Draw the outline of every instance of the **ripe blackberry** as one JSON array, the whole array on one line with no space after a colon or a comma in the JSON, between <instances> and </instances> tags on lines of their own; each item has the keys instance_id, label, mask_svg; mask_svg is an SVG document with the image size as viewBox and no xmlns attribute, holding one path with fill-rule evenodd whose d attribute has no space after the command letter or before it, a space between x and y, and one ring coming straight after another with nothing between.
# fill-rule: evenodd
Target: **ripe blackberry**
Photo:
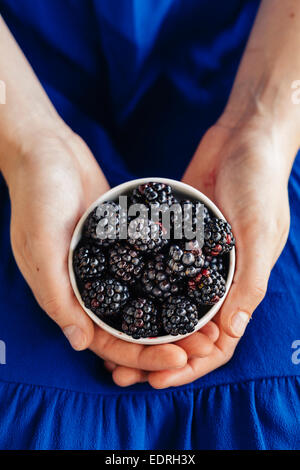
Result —
<instances>
[{"instance_id":1,"label":"ripe blackberry","mask_svg":"<svg viewBox=\"0 0 300 470\"><path fill-rule=\"evenodd\" d=\"M162 204L166 204L170 207L176 200L172 192L172 188L169 185L157 182L150 182L139 186L133 190L130 199L130 204L143 204L148 207L151 205L158 206Z\"/></svg>"},{"instance_id":2,"label":"ripe blackberry","mask_svg":"<svg viewBox=\"0 0 300 470\"><path fill-rule=\"evenodd\" d=\"M195 234L197 229L204 229L204 225L210 220L210 216L208 210L206 206L199 202L195 202L188 200L183 200L179 202L181 209L179 212L174 212L171 216L172 228L174 239L178 238L182 233L183 238L187 229L192 229ZM203 206L203 210L202 217L200 217L202 208Z\"/></svg>"},{"instance_id":3,"label":"ripe blackberry","mask_svg":"<svg viewBox=\"0 0 300 470\"><path fill-rule=\"evenodd\" d=\"M168 244L168 240L164 238L164 230L161 224L154 222L150 219L139 217L130 222L128 229L128 236L127 243L131 246L138 251L146 254L151 252L158 253L162 248Z\"/></svg>"},{"instance_id":4,"label":"ripe blackberry","mask_svg":"<svg viewBox=\"0 0 300 470\"><path fill-rule=\"evenodd\" d=\"M214 256L221 255L228 252L232 249L235 244L235 240L231 230L230 224L224 220L214 217L206 224L204 232L204 249L203 247L205 253Z\"/></svg>"},{"instance_id":5,"label":"ripe blackberry","mask_svg":"<svg viewBox=\"0 0 300 470\"><path fill-rule=\"evenodd\" d=\"M116 244L109 252L109 268L112 274L117 278L131 284L141 277L143 268L145 263L142 258L137 251L125 245L120 244Z\"/></svg>"},{"instance_id":6,"label":"ripe blackberry","mask_svg":"<svg viewBox=\"0 0 300 470\"><path fill-rule=\"evenodd\" d=\"M129 293L128 288L125 284L113 279L106 279L104 280L98 280L85 283L82 293L82 299L86 307L90 309L100 318L111 317L115 317L119 315L121 309L129 299Z\"/></svg>"},{"instance_id":7,"label":"ripe blackberry","mask_svg":"<svg viewBox=\"0 0 300 470\"><path fill-rule=\"evenodd\" d=\"M163 254L159 254L153 259L152 259L147 263L143 273L142 279L142 287L145 293L150 297L159 301L163 301L172 295L177 295L181 292L181 287L178 279L166 265L165 257Z\"/></svg>"},{"instance_id":8,"label":"ripe blackberry","mask_svg":"<svg viewBox=\"0 0 300 470\"><path fill-rule=\"evenodd\" d=\"M85 244L77 247L74 252L73 259L73 264L75 273L77 277L82 281L89 280L95 278L100 278L104 273L106 266L106 259L104 254L102 250L97 246L87 243Z\"/></svg>"},{"instance_id":9,"label":"ripe blackberry","mask_svg":"<svg viewBox=\"0 0 300 470\"><path fill-rule=\"evenodd\" d=\"M212 256L209 255L205 256L204 268L219 272L224 278L226 277L226 273L227 269L226 265L226 261L223 256Z\"/></svg>"},{"instance_id":10,"label":"ripe blackberry","mask_svg":"<svg viewBox=\"0 0 300 470\"><path fill-rule=\"evenodd\" d=\"M114 244L119 237L120 231L122 224L127 224L127 214L123 214L119 205L114 202L105 202L97 207L88 215L83 228L83 235L84 237L92 240L99 245L106 247ZM103 216L99 215L101 205L105 211Z\"/></svg>"},{"instance_id":11,"label":"ripe blackberry","mask_svg":"<svg viewBox=\"0 0 300 470\"><path fill-rule=\"evenodd\" d=\"M183 244L175 244L170 246L169 251L168 262L168 266L175 275L181 278L188 277L193 277L197 275L201 270L204 265L204 257L202 253L202 250L197 247L197 243L190 242L191 249L187 250Z\"/></svg>"},{"instance_id":12,"label":"ripe blackberry","mask_svg":"<svg viewBox=\"0 0 300 470\"><path fill-rule=\"evenodd\" d=\"M204 224L206 224L211 220L211 216L209 211L207 207L204 204L203 211L203 216Z\"/></svg>"},{"instance_id":13,"label":"ripe blackberry","mask_svg":"<svg viewBox=\"0 0 300 470\"><path fill-rule=\"evenodd\" d=\"M186 298L181 296L177 297L170 297L164 304L162 310L162 318L164 330L169 334L174 335L182 335L193 332L198 322L198 313L196 305Z\"/></svg>"},{"instance_id":14,"label":"ripe blackberry","mask_svg":"<svg viewBox=\"0 0 300 470\"><path fill-rule=\"evenodd\" d=\"M161 322L159 318L157 309L151 300L144 298L139 298L130 301L123 310L123 314L122 331L128 335L132 336L135 339L158 336L161 328Z\"/></svg>"},{"instance_id":15,"label":"ripe blackberry","mask_svg":"<svg viewBox=\"0 0 300 470\"><path fill-rule=\"evenodd\" d=\"M202 269L201 273L194 278L189 281L189 286L188 293L189 297L193 300L198 304L205 305L211 305L216 303L224 296L226 288L224 279L220 273L216 271L209 269Z\"/></svg>"}]
</instances>

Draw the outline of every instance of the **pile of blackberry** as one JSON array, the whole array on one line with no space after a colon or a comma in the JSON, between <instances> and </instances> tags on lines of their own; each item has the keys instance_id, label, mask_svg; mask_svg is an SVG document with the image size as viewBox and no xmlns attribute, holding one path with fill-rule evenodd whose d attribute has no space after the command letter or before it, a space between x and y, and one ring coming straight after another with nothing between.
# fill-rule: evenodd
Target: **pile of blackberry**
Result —
<instances>
[{"instance_id":1,"label":"pile of blackberry","mask_svg":"<svg viewBox=\"0 0 300 470\"><path fill-rule=\"evenodd\" d=\"M81 239L74 252L73 263L78 288L85 306L105 322L135 339L167 335L183 335L194 331L199 319L207 312L210 307L225 295L225 280L228 274L229 254L235 243L230 224L212 215L208 209L197 202L180 198L169 185L155 182L150 182L136 188L128 195L128 207L132 204L143 204L149 216L149 220L144 220L139 213L136 217L128 216L117 202L104 203L104 207L98 206L89 214L84 224ZM194 232L199 226L199 221L203 224L204 242L202 247L183 230L182 238L178 239L181 221L188 222ZM168 208L172 209L170 215L171 226L167 231L164 215L168 212ZM153 208L160 211L160 217L150 220L150 213ZM175 203L179 206L183 213L172 212ZM127 234L124 238L124 226Z\"/></svg>"}]
</instances>

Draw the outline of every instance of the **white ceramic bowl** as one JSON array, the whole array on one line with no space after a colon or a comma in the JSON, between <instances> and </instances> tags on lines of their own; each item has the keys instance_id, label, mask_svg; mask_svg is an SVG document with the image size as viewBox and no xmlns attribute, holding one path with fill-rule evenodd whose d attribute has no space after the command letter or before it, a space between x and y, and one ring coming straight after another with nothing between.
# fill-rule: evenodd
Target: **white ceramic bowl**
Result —
<instances>
[{"instance_id":1,"label":"white ceramic bowl","mask_svg":"<svg viewBox=\"0 0 300 470\"><path fill-rule=\"evenodd\" d=\"M122 184L111 189L96 200L84 213L78 223L74 231L70 245L68 262L70 281L75 294L82 308L96 324L112 335L126 341L136 343L151 345L168 343L176 341L192 334L172 336L168 335L152 338L148 338L134 339L130 336L120 331L115 329L104 322L85 306L81 298L77 285L73 268L73 253L78 243L81 238L83 225L89 213L101 203L118 199L119 195L126 194L137 186L151 181L165 183L171 185L173 189L176 193L180 193L183 199L191 199L198 200L206 205L211 212L220 218L225 219L223 215L211 200L199 191L192 187L184 183L170 179L153 177L155 178L145 178L133 180ZM213 305L203 317L201 317L194 331L201 329L204 325L214 317L221 307L227 295L233 279L235 267L235 249L233 248L230 253L228 275L226 281L226 290L225 294L217 303Z\"/></svg>"}]
</instances>

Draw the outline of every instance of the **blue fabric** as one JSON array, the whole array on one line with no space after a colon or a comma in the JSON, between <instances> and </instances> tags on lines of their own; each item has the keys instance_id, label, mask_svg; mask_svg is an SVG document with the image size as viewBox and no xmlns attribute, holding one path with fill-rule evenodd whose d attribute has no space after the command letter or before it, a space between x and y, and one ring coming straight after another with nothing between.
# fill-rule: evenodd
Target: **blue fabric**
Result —
<instances>
[{"instance_id":1,"label":"blue fabric","mask_svg":"<svg viewBox=\"0 0 300 470\"><path fill-rule=\"evenodd\" d=\"M59 329L39 308L14 262L9 241L9 200L4 181L0 181L0 214L2 224L0 234L0 339L6 342L7 365L0 365L0 449L264 449L296 449L300 447L299 424L299 365L292 361L292 343L299 338L300 327L299 304L300 162L297 158L289 185L292 220L291 232L285 249L272 273L267 296L256 312L232 360L227 365L187 386L155 392L146 383L122 389L114 385L99 359L90 352L77 353L70 348ZM154 175L180 179L203 133L218 117L225 105L241 55L256 13L258 1L162 0L25 0L0 0L1 12L63 119L87 141L112 186L135 177Z\"/></svg>"}]
</instances>

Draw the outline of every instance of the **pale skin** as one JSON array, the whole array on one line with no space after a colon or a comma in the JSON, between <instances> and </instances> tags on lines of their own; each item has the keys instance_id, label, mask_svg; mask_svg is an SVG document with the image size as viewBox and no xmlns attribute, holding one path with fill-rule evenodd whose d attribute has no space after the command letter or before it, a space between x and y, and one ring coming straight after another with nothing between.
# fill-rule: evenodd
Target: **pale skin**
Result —
<instances>
[{"instance_id":1,"label":"pale skin","mask_svg":"<svg viewBox=\"0 0 300 470\"><path fill-rule=\"evenodd\" d=\"M297 49L300 44L300 3L296 0L263 0L226 107L216 123L203 137L182 179L207 194L221 209L232 225L237 242L237 267L232 288L219 314L199 332L173 344L147 347L128 343L118 340L94 325L80 307L72 292L67 271L67 255L71 234L80 216L88 205L109 187L98 164L84 142L68 128L57 115L25 58L2 21L0 19L0 78L7 83L7 105L0 105L0 167L8 185L12 206L11 237L14 254L19 267L41 307L63 330L75 350L89 348L103 359L116 384L126 386L147 380L154 388L165 388L189 383L223 365L230 360L253 312L265 295L270 272L285 244L289 229L289 207L287 185L294 158L299 146L300 105L293 105L291 98L291 83L300 77L300 58Z\"/></svg>"}]
</instances>

